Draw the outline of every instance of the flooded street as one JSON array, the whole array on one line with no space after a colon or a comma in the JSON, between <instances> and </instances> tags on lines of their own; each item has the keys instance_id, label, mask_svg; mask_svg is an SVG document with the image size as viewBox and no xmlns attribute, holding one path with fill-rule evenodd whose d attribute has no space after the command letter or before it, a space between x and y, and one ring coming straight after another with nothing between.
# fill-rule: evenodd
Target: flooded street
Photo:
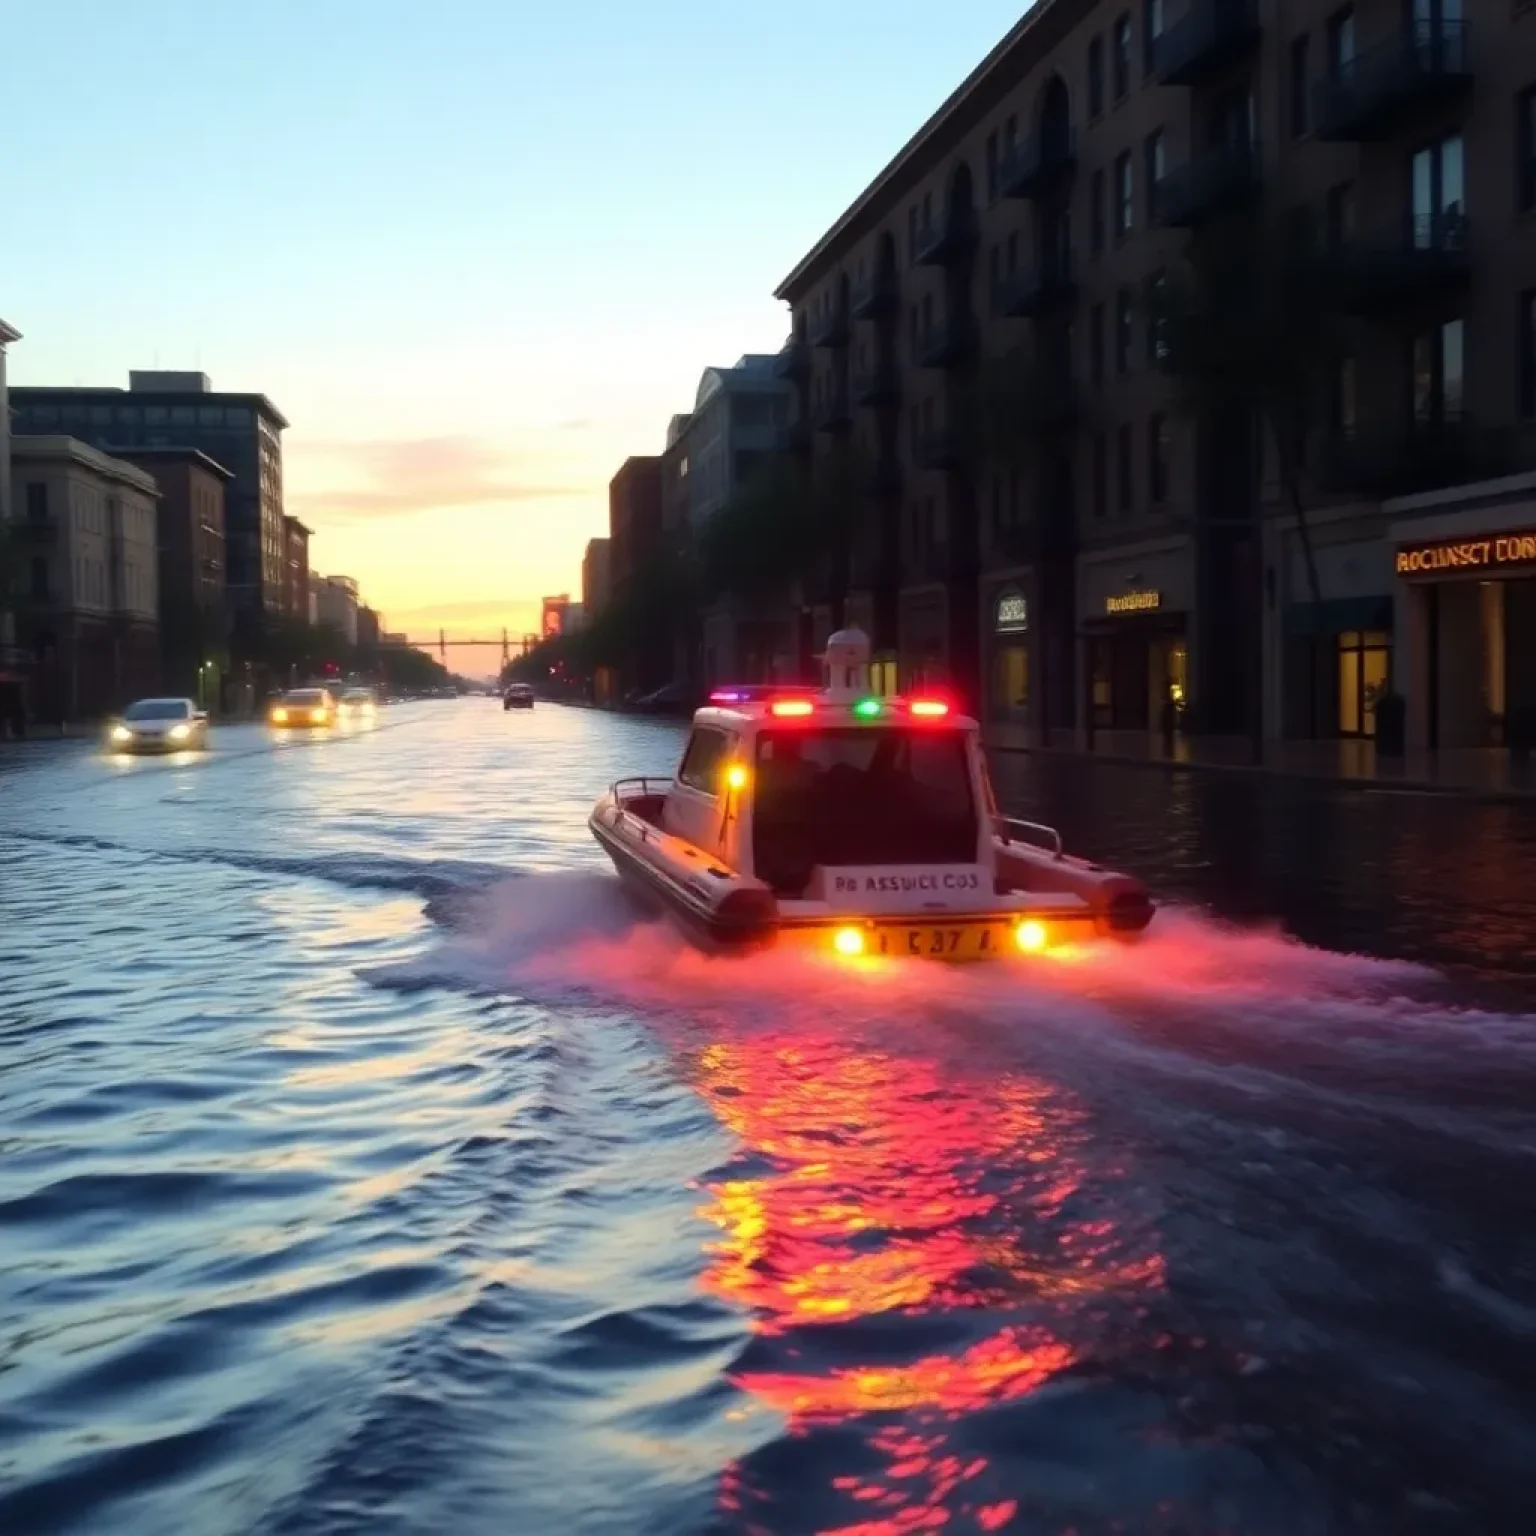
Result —
<instances>
[{"instance_id":1,"label":"flooded street","mask_svg":"<svg viewBox=\"0 0 1536 1536\"><path fill-rule=\"evenodd\" d=\"M595 794L617 775L672 771L678 727L542 705L527 715L479 699L394 706L352 736L274 742L260 726L221 731L204 759L109 761L86 742L30 743L0 757L0 1532L133 1536L578 1533L1158 1533L1519 1533L1536 1525L1536 808L1012 757L995 769L1008 808L1060 824L1072 847L1133 869L1170 902L1143 945L1010 968L841 969L806 957L707 962L628 907L584 824Z\"/></svg>"}]
</instances>

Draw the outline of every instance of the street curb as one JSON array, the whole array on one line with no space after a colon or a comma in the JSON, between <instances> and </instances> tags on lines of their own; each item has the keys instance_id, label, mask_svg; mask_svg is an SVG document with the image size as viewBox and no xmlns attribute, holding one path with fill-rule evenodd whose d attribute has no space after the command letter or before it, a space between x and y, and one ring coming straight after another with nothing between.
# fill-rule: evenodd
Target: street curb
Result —
<instances>
[{"instance_id":1,"label":"street curb","mask_svg":"<svg viewBox=\"0 0 1536 1536\"><path fill-rule=\"evenodd\" d=\"M1305 781L1363 793L1407 793L1429 795L1444 799L1496 804L1531 804L1536 801L1536 791L1480 789L1440 784L1422 780L1384 780L1341 776L1256 764L1183 761L1116 754L1086 752L1078 749L989 743L983 739L988 751L1067 759L1176 772L1261 776Z\"/></svg>"}]
</instances>

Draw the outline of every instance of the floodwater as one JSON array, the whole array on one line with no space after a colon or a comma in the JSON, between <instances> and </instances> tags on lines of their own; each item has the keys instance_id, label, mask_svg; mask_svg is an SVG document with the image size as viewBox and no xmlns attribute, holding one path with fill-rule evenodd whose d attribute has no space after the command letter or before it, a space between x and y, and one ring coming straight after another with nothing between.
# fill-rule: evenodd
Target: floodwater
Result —
<instances>
[{"instance_id":1,"label":"floodwater","mask_svg":"<svg viewBox=\"0 0 1536 1536\"><path fill-rule=\"evenodd\" d=\"M591 1533L1156 1533L1524 1533L1536 1520L1536 810L1013 757L996 768L1011 809L1059 822L1075 847L1142 872L1172 901L1142 946L1000 970L703 960L627 906L584 826L593 795L613 776L671 769L676 727L542 705L530 715L470 699L390 707L374 727L324 741L272 741L259 726L218 733L206 758L123 762L68 741L0 749L0 1531L130 1535Z\"/></svg>"}]
</instances>

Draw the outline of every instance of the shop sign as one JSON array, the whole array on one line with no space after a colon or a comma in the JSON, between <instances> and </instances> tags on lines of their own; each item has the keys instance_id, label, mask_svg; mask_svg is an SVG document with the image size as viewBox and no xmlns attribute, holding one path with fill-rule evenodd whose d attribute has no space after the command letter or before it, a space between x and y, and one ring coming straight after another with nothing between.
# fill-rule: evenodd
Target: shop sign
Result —
<instances>
[{"instance_id":1,"label":"shop sign","mask_svg":"<svg viewBox=\"0 0 1536 1536\"><path fill-rule=\"evenodd\" d=\"M1110 615L1122 615L1158 611L1161 607L1162 595L1159 591L1149 590L1147 591L1135 591L1108 597L1105 603L1105 612Z\"/></svg>"},{"instance_id":2,"label":"shop sign","mask_svg":"<svg viewBox=\"0 0 1536 1536\"><path fill-rule=\"evenodd\" d=\"M1022 633L1028 629L1028 604L1024 595L1016 591L1006 591L997 598L995 613L995 631L1000 634Z\"/></svg>"},{"instance_id":3,"label":"shop sign","mask_svg":"<svg viewBox=\"0 0 1536 1536\"><path fill-rule=\"evenodd\" d=\"M1396 554L1395 569L1399 576L1428 575L1474 569L1487 570L1536 565L1536 532L1521 532L1473 539L1445 540L1418 545L1400 546Z\"/></svg>"}]
</instances>

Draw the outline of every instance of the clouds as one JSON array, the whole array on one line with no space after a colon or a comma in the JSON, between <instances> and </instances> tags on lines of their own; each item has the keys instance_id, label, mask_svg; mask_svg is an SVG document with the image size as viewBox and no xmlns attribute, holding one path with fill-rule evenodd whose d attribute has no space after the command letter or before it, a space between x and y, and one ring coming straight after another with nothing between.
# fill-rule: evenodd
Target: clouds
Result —
<instances>
[{"instance_id":1,"label":"clouds","mask_svg":"<svg viewBox=\"0 0 1536 1536\"><path fill-rule=\"evenodd\" d=\"M590 494L593 487L567 471L550 454L518 452L473 436L440 436L415 439L307 442L298 438L285 445L289 484L285 498L290 511L307 519L336 524L462 508L528 503ZM567 423L566 430L580 431L586 423Z\"/></svg>"}]
</instances>

